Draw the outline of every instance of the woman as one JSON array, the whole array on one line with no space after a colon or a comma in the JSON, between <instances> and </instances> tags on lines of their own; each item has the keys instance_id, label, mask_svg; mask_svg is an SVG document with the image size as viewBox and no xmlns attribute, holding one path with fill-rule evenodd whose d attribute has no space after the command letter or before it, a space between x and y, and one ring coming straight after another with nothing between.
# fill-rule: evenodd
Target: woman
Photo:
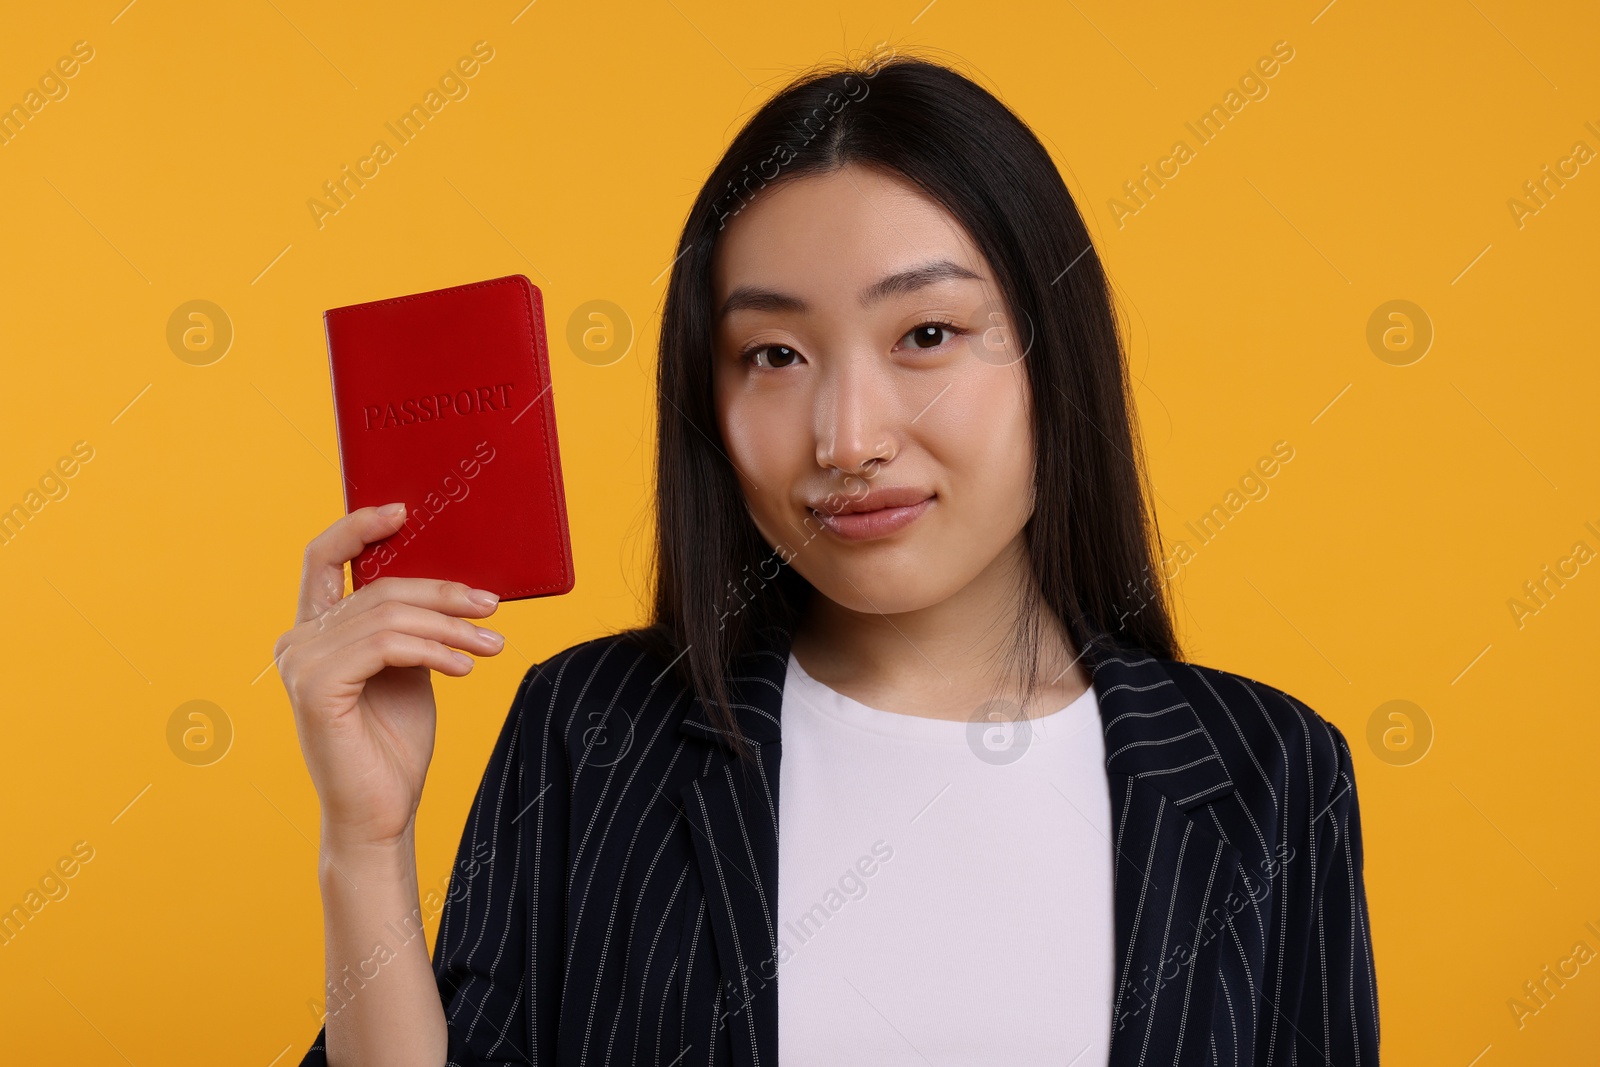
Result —
<instances>
[{"instance_id":1,"label":"woman","mask_svg":"<svg viewBox=\"0 0 1600 1067\"><path fill-rule=\"evenodd\" d=\"M308 766L322 802L329 1015L304 1064L911 1064L1376 1064L1379 1023L1350 750L1341 733L1298 700L1265 683L1182 661L1162 589L1110 289L1079 213L1046 151L1022 122L979 86L939 64L882 56L800 78L748 121L701 190L682 235L664 309L660 350L656 592L652 625L576 644L527 671L491 756L463 835L431 965L422 936L413 829L436 721L429 671L460 677L502 641L470 621L492 615L495 601L453 583L387 577L341 599L343 564L400 524L373 508L342 517L309 545L298 621L277 647Z\"/></svg>"}]
</instances>

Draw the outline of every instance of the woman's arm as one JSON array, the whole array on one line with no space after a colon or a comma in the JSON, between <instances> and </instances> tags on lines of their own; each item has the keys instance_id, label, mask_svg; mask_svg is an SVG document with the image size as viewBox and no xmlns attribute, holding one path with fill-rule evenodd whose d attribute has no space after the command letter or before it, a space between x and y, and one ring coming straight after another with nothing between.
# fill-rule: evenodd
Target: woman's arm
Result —
<instances>
[{"instance_id":1,"label":"woman's arm","mask_svg":"<svg viewBox=\"0 0 1600 1067\"><path fill-rule=\"evenodd\" d=\"M387 983L389 969L402 966L404 993L388 987L380 999L383 1004L413 1003L416 1014L441 1023L445 1052L425 1063L469 1067L553 1063L563 973L570 771L554 693L560 657L528 670L490 755L466 819L445 895L428 888L416 923L385 928L385 907L416 908L417 884L414 850L359 862L364 871L376 865L372 887L383 890L364 898L325 863L324 882L330 980L348 964L350 948L362 959L392 957L378 968L377 984ZM329 990L328 1027L312 1044L300 1067L343 1067L344 1059L327 1057L326 1037L335 1024L336 992ZM417 961L427 964L422 923L436 915L441 917L426 989L418 987ZM384 1033L401 1033L386 1017L349 1015ZM397 868L411 877L399 886L383 873ZM357 988L347 1011L356 1011L367 993ZM335 968L335 943L349 946ZM406 959L395 958L403 937ZM339 930L333 930L335 908L340 909Z\"/></svg>"},{"instance_id":2,"label":"woman's arm","mask_svg":"<svg viewBox=\"0 0 1600 1067\"><path fill-rule=\"evenodd\" d=\"M1332 776L1314 783L1320 802L1312 821L1311 834L1317 865L1309 935L1306 941L1298 1008L1293 1023L1302 1063L1375 1066L1379 1063L1379 1023L1375 968L1363 871L1363 852L1359 805L1350 748L1338 728L1317 717L1307 717L1311 729L1326 728L1336 757Z\"/></svg>"},{"instance_id":3,"label":"woman's arm","mask_svg":"<svg viewBox=\"0 0 1600 1067\"><path fill-rule=\"evenodd\" d=\"M423 933L414 839L409 829L401 842L386 846L348 845L324 837L319 876L323 901L327 983L327 1016L323 1040L313 1043L338 1052L322 1061L334 1067L417 1064L437 1067L445 1063L447 1050L446 1022Z\"/></svg>"},{"instance_id":4,"label":"woman's arm","mask_svg":"<svg viewBox=\"0 0 1600 1067\"><path fill-rule=\"evenodd\" d=\"M328 982L325 1026L302 1061L302 1067L341 1067L371 1063L466 1067L533 1064L528 1050L524 953L528 922L520 879L518 813L534 816L522 794L519 697L490 757L466 821L446 892L420 897L414 845L374 852L325 848L321 867ZM441 919L432 964L429 958L424 924L435 915ZM560 809L566 794L549 790L550 812ZM541 987L539 1004L554 1005L554 999ZM337 1055L328 1056L330 1034ZM546 881L559 885L559 873Z\"/></svg>"},{"instance_id":5,"label":"woman's arm","mask_svg":"<svg viewBox=\"0 0 1600 1067\"><path fill-rule=\"evenodd\" d=\"M460 676L471 671L474 659L457 648L494 656L504 645L502 637L467 620L492 615L499 601L493 593L450 581L384 576L344 596L344 567L367 545L393 534L405 518L404 506L361 508L337 520L308 544L294 626L279 636L273 655L292 707L301 749L321 806L322 842L319 878L324 900L328 1005L325 1032L306 1059L342 1067L443 1065L449 1039L443 1006L430 977L419 899L414 840L415 817L433 751L437 712L431 672Z\"/></svg>"}]
</instances>

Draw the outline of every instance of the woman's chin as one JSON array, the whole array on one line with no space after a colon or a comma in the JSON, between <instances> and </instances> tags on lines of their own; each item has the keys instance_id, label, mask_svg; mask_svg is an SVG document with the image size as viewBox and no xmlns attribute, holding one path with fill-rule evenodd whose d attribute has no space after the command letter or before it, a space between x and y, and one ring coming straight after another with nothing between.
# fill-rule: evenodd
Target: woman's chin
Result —
<instances>
[{"instance_id":1,"label":"woman's chin","mask_svg":"<svg viewBox=\"0 0 1600 1067\"><path fill-rule=\"evenodd\" d=\"M849 611L867 614L897 615L930 607L943 601L959 589L960 585L951 583L932 559L920 553L900 560L848 561L827 566L823 575L807 576L808 582L829 600Z\"/></svg>"}]
</instances>

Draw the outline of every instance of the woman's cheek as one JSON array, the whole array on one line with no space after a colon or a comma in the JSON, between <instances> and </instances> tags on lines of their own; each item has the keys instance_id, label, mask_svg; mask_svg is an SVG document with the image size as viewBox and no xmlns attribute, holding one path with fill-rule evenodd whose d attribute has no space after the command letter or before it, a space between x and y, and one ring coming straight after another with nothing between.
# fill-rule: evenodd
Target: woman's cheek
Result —
<instances>
[{"instance_id":1,"label":"woman's cheek","mask_svg":"<svg viewBox=\"0 0 1600 1067\"><path fill-rule=\"evenodd\" d=\"M795 447L795 437L781 408L753 399L741 398L730 407L726 421L725 436L731 459L745 475L764 488L770 488L778 473L786 464L786 453Z\"/></svg>"},{"instance_id":2,"label":"woman's cheek","mask_svg":"<svg viewBox=\"0 0 1600 1067\"><path fill-rule=\"evenodd\" d=\"M1031 432L1028 413L1013 368L979 364L971 368L928 414L944 409L934 426L930 448L936 449L954 476L969 480L969 490L988 488L1008 491L1021 481L1031 480L1032 463Z\"/></svg>"},{"instance_id":3,"label":"woman's cheek","mask_svg":"<svg viewBox=\"0 0 1600 1067\"><path fill-rule=\"evenodd\" d=\"M723 416L723 435L729 458L737 471L741 488L758 526L769 538L792 525L794 518L789 513L795 483L804 476L803 462L811 453L807 452L809 438L799 432L794 411L762 398L743 396L729 404Z\"/></svg>"}]
</instances>

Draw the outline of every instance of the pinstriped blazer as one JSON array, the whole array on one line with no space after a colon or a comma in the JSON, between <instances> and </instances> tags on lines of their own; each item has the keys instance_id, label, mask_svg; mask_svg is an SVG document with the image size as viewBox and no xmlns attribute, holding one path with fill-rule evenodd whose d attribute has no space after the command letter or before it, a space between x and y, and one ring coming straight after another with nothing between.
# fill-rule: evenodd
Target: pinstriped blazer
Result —
<instances>
[{"instance_id":1,"label":"pinstriped blazer","mask_svg":"<svg viewBox=\"0 0 1600 1067\"><path fill-rule=\"evenodd\" d=\"M730 672L729 685L742 729L760 754L753 764L739 763L697 699L655 658L618 633L572 646L526 672L468 816L434 948L434 969L449 1028L449 1063L461 1067L490 1064L776 1067L778 1034L776 905L781 701L791 634L769 626ZM1351 751L1340 731L1295 698L1269 685L1214 668L1153 658L1110 637L1092 621L1082 655L1094 679L1102 717L1113 825L1116 988L1110 1030L1110 1067L1311 1064L1369 1067L1378 1063L1378 1005ZM361 991L365 980L352 973L329 990L329 1011ZM301 1064L326 1065L321 1033Z\"/></svg>"}]
</instances>

